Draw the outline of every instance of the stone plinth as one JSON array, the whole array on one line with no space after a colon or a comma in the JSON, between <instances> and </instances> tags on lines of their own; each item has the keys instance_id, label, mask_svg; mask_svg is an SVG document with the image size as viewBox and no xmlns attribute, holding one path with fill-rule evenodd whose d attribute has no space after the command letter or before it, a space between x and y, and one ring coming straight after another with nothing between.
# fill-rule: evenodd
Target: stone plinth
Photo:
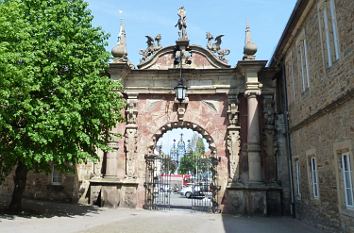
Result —
<instances>
[{"instance_id":1,"label":"stone plinth","mask_svg":"<svg viewBox=\"0 0 354 233\"><path fill-rule=\"evenodd\" d=\"M138 184L135 180L131 180L125 179L127 180L110 179L102 178L104 179L90 180L90 194L89 203L98 205L104 207L116 208L119 207L135 208L137 205L137 188Z\"/></svg>"},{"instance_id":2,"label":"stone plinth","mask_svg":"<svg viewBox=\"0 0 354 233\"><path fill-rule=\"evenodd\" d=\"M273 185L255 184L249 185L245 185L238 183L234 183L228 185L226 189L224 205L224 213L236 214L247 215L258 215L262 216L273 215L282 215L281 206L281 187L275 184Z\"/></svg>"}]
</instances>

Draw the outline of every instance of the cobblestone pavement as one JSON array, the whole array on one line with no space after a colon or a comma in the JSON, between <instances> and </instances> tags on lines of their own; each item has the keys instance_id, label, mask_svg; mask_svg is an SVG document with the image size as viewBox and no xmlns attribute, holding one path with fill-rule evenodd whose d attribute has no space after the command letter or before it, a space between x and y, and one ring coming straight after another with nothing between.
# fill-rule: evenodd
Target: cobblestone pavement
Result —
<instances>
[{"instance_id":1,"label":"cobblestone pavement","mask_svg":"<svg viewBox=\"0 0 354 233\"><path fill-rule=\"evenodd\" d=\"M286 217L239 217L230 215L212 214L197 212L193 212L189 210L155 211L124 209L109 209L69 205L65 206L61 206L59 212L57 206L46 210L43 214L35 214L19 216L4 215L0 215L0 233L73 233L77 232L84 233L206 233L301 233L320 233L320 232L294 219ZM37 209L41 207L37 205Z\"/></svg>"}]
</instances>

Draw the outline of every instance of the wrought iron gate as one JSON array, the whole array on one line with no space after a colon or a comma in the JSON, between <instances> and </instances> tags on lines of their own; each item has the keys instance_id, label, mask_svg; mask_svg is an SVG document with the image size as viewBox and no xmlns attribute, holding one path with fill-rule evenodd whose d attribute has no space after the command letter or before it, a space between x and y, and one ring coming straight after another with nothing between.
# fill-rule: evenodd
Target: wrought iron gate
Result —
<instances>
[{"instance_id":1,"label":"wrought iron gate","mask_svg":"<svg viewBox=\"0 0 354 233\"><path fill-rule=\"evenodd\" d=\"M199 211L212 212L218 212L218 204L217 195L220 188L216 181L218 160L216 157L212 156L197 161L197 168L193 175L186 175L176 174L172 168L176 165L168 155L162 154L160 152L160 155L152 154L145 156L146 164L145 193L145 201L144 208L152 210L156 210L176 208L185 208ZM175 178L178 177L182 179L180 185L176 184Z\"/></svg>"}]
</instances>

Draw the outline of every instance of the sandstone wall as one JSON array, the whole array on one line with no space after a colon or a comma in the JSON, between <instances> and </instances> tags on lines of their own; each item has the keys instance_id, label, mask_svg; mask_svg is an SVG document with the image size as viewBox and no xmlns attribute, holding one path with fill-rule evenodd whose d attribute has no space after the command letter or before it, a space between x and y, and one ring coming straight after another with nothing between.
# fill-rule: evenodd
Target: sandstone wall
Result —
<instances>
[{"instance_id":1,"label":"sandstone wall","mask_svg":"<svg viewBox=\"0 0 354 233\"><path fill-rule=\"evenodd\" d=\"M298 31L292 32L298 37L304 32L306 37L309 72L309 89L302 91L302 83L300 73L298 54L295 40L291 45L286 56L287 86L289 102L289 113L293 162L298 159L301 165L301 197L296 197L296 213L298 218L331 232L354 232L354 211L345 207L343 198L344 194L337 152L337 148L349 150L352 161L354 154L352 148L354 148L354 100L353 96L354 82L354 30L353 26L354 18L353 10L354 4L352 0L335 1L340 49L340 60L334 61L331 67L326 66L325 45L321 42L317 4L321 1L313 1L315 4L309 4L311 9L308 15L303 15L304 20ZM319 199L313 198L311 185L309 162L310 155L316 158L318 167L319 187ZM295 177L295 167L293 171Z\"/></svg>"}]
</instances>

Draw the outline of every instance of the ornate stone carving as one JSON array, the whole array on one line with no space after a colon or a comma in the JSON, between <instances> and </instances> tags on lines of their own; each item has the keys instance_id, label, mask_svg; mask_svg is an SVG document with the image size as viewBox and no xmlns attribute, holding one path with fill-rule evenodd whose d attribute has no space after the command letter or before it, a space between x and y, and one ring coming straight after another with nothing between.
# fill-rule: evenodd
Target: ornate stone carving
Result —
<instances>
[{"instance_id":1,"label":"ornate stone carving","mask_svg":"<svg viewBox=\"0 0 354 233\"><path fill-rule=\"evenodd\" d=\"M137 112L138 114L137 107L137 102L132 100L128 100L126 112L126 123L129 124L136 124Z\"/></svg>"},{"instance_id":2,"label":"ornate stone carving","mask_svg":"<svg viewBox=\"0 0 354 233\"><path fill-rule=\"evenodd\" d=\"M265 129L269 130L273 130L274 128L275 117L274 108L274 103L273 96L269 95L265 95L263 99L263 112L265 123Z\"/></svg>"},{"instance_id":3,"label":"ornate stone carving","mask_svg":"<svg viewBox=\"0 0 354 233\"><path fill-rule=\"evenodd\" d=\"M227 115L228 113L229 126L234 126L238 125L238 115L239 111L238 110L238 106L237 99L233 99L235 100L231 100L228 106Z\"/></svg>"},{"instance_id":4,"label":"ornate stone carving","mask_svg":"<svg viewBox=\"0 0 354 233\"><path fill-rule=\"evenodd\" d=\"M228 49L221 49L220 44L221 46L222 40L221 38L225 35L220 35L215 38L215 42L213 44L213 39L214 39L213 35L209 32L206 33L206 38L208 41L207 45L207 49L215 55L218 59L222 61L227 62L227 61L225 58L225 56L230 54L230 50Z\"/></svg>"},{"instance_id":5,"label":"ornate stone carving","mask_svg":"<svg viewBox=\"0 0 354 233\"><path fill-rule=\"evenodd\" d=\"M275 126L274 97L271 95L263 95L263 113L264 125L262 145L262 149L265 154L264 162L266 166L265 167L265 178L269 181L276 181L276 143Z\"/></svg>"},{"instance_id":6,"label":"ornate stone carving","mask_svg":"<svg viewBox=\"0 0 354 233\"><path fill-rule=\"evenodd\" d=\"M189 65L192 63L191 58L192 58L192 54L189 50L188 44L184 45L178 45L178 43L175 47L173 55L174 57L174 65Z\"/></svg>"},{"instance_id":7,"label":"ornate stone carving","mask_svg":"<svg viewBox=\"0 0 354 233\"><path fill-rule=\"evenodd\" d=\"M229 181L231 182L237 180L239 177L238 170L237 168L239 164L240 146L240 128L238 120L238 113L239 115L238 107L238 103L237 98L230 98L227 112L228 116L229 124L227 131L227 135L226 144L229 155Z\"/></svg>"},{"instance_id":8,"label":"ornate stone carving","mask_svg":"<svg viewBox=\"0 0 354 233\"><path fill-rule=\"evenodd\" d=\"M257 95L261 95L261 89L263 86L263 84L262 84L257 81L258 82L246 82L246 89L244 93L246 97L255 97Z\"/></svg>"},{"instance_id":9,"label":"ornate stone carving","mask_svg":"<svg viewBox=\"0 0 354 233\"><path fill-rule=\"evenodd\" d=\"M163 47L160 45L161 35L159 34L154 38L153 38L150 36L146 36L147 40L147 48L144 50L140 50L139 54L142 56L140 63L142 63L146 61L159 50ZM156 41L156 45L155 43Z\"/></svg>"},{"instance_id":10,"label":"ornate stone carving","mask_svg":"<svg viewBox=\"0 0 354 233\"><path fill-rule=\"evenodd\" d=\"M137 145L137 128L135 127L128 127L126 128L125 137L125 142L126 162L126 177L132 178L136 178L136 173L135 169L136 165L135 161L136 159Z\"/></svg>"},{"instance_id":11,"label":"ornate stone carving","mask_svg":"<svg viewBox=\"0 0 354 233\"><path fill-rule=\"evenodd\" d=\"M178 121L183 121L184 115L186 111L189 100L189 99L187 96L183 102L179 102L176 98L175 101L176 106L177 104L177 109Z\"/></svg>"},{"instance_id":12,"label":"ornate stone carving","mask_svg":"<svg viewBox=\"0 0 354 233\"><path fill-rule=\"evenodd\" d=\"M210 158L211 160L211 166L210 170L212 174L212 182L210 185L210 189L212 193L212 200L211 198L212 206L212 212L215 213L219 213L221 210L220 211L217 197L218 199L218 193L221 188L221 186L219 186L217 182L218 178L217 165L218 167L219 160L216 156L213 152Z\"/></svg>"},{"instance_id":13,"label":"ornate stone carving","mask_svg":"<svg viewBox=\"0 0 354 233\"><path fill-rule=\"evenodd\" d=\"M137 126L136 121L138 112L137 109L137 100L135 99L128 99L127 103L126 116L126 124L127 122L125 133L125 141L124 141L126 157L126 177L131 178L136 178L136 169L135 171L136 164L135 164L137 148Z\"/></svg>"},{"instance_id":14,"label":"ornate stone carving","mask_svg":"<svg viewBox=\"0 0 354 233\"><path fill-rule=\"evenodd\" d=\"M186 12L184 7L183 6L178 9L178 14L179 18L175 26L176 28L177 26L179 30L178 34L179 36L179 40L188 40L187 32L186 30L187 26L186 17Z\"/></svg>"}]
</instances>

